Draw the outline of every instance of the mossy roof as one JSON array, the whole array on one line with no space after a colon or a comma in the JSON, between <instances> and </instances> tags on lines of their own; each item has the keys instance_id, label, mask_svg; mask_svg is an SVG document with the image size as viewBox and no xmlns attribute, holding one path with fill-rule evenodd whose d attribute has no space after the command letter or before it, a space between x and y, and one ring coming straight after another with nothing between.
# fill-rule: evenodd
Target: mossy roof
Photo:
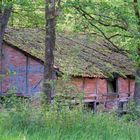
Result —
<instances>
[{"instance_id":1,"label":"mossy roof","mask_svg":"<svg viewBox=\"0 0 140 140\"><path fill-rule=\"evenodd\" d=\"M103 40L103 39L95 37L96 36L89 37L91 36L80 35L72 33L60 33L56 35L56 47L54 52L55 56L55 65L59 67L60 71L61 71L74 76L101 77L106 77L110 76L115 73L116 74L118 74L122 76L130 75L134 75L134 69L132 63L124 52L122 52L117 48L114 46L109 42ZM5 39L5 41L13 45L42 60L44 60L45 46L45 31L41 29L18 29L10 28L6 30Z\"/></svg>"}]
</instances>

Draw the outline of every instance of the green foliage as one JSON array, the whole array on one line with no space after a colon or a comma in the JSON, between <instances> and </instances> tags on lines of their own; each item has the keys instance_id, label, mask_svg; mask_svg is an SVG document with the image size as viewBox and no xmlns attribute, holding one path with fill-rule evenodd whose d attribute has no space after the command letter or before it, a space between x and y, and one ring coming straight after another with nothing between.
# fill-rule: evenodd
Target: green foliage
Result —
<instances>
[{"instance_id":1,"label":"green foliage","mask_svg":"<svg viewBox=\"0 0 140 140\"><path fill-rule=\"evenodd\" d=\"M11 101L17 103L15 102L20 102L19 107L17 106L13 106L12 105L10 109L5 108L1 108L0 119L0 136L1 140L17 140L21 139L26 140L51 140L55 139L60 140L64 139L67 140L86 140L84 139L93 140L101 140L105 139L110 140L139 140L140 135L139 134L140 127L135 125L134 123L130 123L126 122L123 120L105 113L101 113L94 115L90 112L84 111L83 113L83 110L79 108L75 108L71 109L65 108L59 112L58 111L53 105L49 109L45 110L38 106L39 107L29 105L28 102L21 102L21 100L11 98Z\"/></svg>"},{"instance_id":2,"label":"green foliage","mask_svg":"<svg viewBox=\"0 0 140 140\"><path fill-rule=\"evenodd\" d=\"M39 0L35 1L29 0L2 0L0 3L0 9L3 10L7 7L12 6L12 13L10 19L9 25L11 26L22 27L38 27L42 26L44 27L45 20L44 19L44 15L45 11L44 10L45 6L44 5L44 1Z\"/></svg>"},{"instance_id":3,"label":"green foliage","mask_svg":"<svg viewBox=\"0 0 140 140\"><path fill-rule=\"evenodd\" d=\"M114 44L114 45L118 46L123 49L129 51L129 55L138 65L139 63L139 57L137 51L138 46L139 48L139 38L140 36L138 28L139 28L138 18L136 16L134 10L134 5L132 1L128 0L127 1L121 0L107 1L109 0L76 0L68 1L66 0L63 6L63 14L66 15L68 14L68 16L65 16L65 20L63 17L63 25L65 25L69 26L69 28L65 28L65 26L61 27L63 28L74 31L79 32L84 32L90 34L94 34L108 40ZM140 3L138 0L138 7L140 11Z\"/></svg>"},{"instance_id":4,"label":"green foliage","mask_svg":"<svg viewBox=\"0 0 140 140\"><path fill-rule=\"evenodd\" d=\"M139 63L139 58L137 52L139 41L138 20L134 12L134 6L132 2L130 0L126 1L120 0L121 1L115 0L116 1L100 0L102 1L94 0L74 0L70 1L68 0L64 0L61 4L61 11L59 16L57 19L57 31L74 32L80 32L88 34L94 34L103 38L108 39L114 44L119 47L129 51L129 55L135 62ZM11 16L11 19L9 24L12 26L21 27L33 27L31 28L40 27L44 27L45 23L44 17L45 9L44 5L44 1L39 0L37 1L21 1L19 0L20 4L20 5L16 3L13 5L13 12ZM140 8L139 3L140 3L138 0L138 5Z\"/></svg>"},{"instance_id":5,"label":"green foliage","mask_svg":"<svg viewBox=\"0 0 140 140\"><path fill-rule=\"evenodd\" d=\"M139 133L140 129L139 124L139 119L132 115L127 116L119 118L111 113L103 113L101 112L96 114L83 108L81 104L74 106L70 106L71 97L69 96L62 97L61 95L67 94L72 91L78 93L79 90L71 86L69 82L70 77L64 76L63 80L57 86L57 90L58 96L55 97L54 101L51 105L45 106L38 104L38 99L31 98L30 100L25 99L15 96L8 97L4 97L2 101L3 104L0 107L0 136L1 140L17 140L21 139L26 140L51 140L55 139L60 140L64 139L65 140L86 140L84 139L93 140L101 140L105 139L110 140L139 140L140 135ZM131 107L133 111L133 103Z\"/></svg>"},{"instance_id":6,"label":"green foliage","mask_svg":"<svg viewBox=\"0 0 140 140\"><path fill-rule=\"evenodd\" d=\"M116 1L100 0L102 1L94 0L74 0L70 1L68 0L64 0L61 4L61 11L59 16L57 19L57 30L59 31L72 32L82 32L90 34L95 34L98 36L108 39L116 45L122 48L130 51L130 55L132 59L139 63L139 59L137 53L137 49L139 42L138 20L134 12L134 6L132 2L130 0L126 1L120 0L121 1L115 0ZM13 6L13 10L9 24L12 26L21 27L33 27L31 28L40 27L44 27L45 23L44 16L45 10L44 1L39 0L35 1L27 0L17 0L13 1L14 5ZM138 7L140 7L140 3L138 0Z\"/></svg>"},{"instance_id":7,"label":"green foliage","mask_svg":"<svg viewBox=\"0 0 140 140\"><path fill-rule=\"evenodd\" d=\"M140 123L139 121L140 115L140 109L138 108L136 109L135 105L134 100L130 100L128 107L128 113L122 117L125 121L132 122Z\"/></svg>"},{"instance_id":8,"label":"green foliage","mask_svg":"<svg viewBox=\"0 0 140 140\"><path fill-rule=\"evenodd\" d=\"M44 15L45 12L44 11L43 2L39 1L33 2L35 1L29 1L31 2L25 5L23 5L17 6L19 5L14 5L13 10L16 11L12 13L11 18L10 25L14 26L23 27L38 27L43 26L43 28L45 24Z\"/></svg>"}]
</instances>

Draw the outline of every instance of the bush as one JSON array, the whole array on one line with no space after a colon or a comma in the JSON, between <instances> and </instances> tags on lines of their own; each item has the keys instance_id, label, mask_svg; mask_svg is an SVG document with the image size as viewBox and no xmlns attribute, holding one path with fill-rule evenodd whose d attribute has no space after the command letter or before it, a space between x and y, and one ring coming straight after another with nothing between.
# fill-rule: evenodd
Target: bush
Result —
<instances>
[{"instance_id":1,"label":"bush","mask_svg":"<svg viewBox=\"0 0 140 140\"><path fill-rule=\"evenodd\" d=\"M75 107L71 109L66 106L61 107L61 111L58 111L57 103L50 106L45 106L48 108L47 110L41 107L32 106L28 101L22 101L19 99L12 97L11 102L15 103L10 106L10 108L5 105L1 110L0 117L0 136L1 140L18 140L22 139L29 140L51 140L55 139L60 140L86 140L84 139L91 140L125 140L123 139L130 140L139 140L140 134L139 135L140 128L133 123L128 122L121 118L115 117L114 115L107 113L100 113L94 114L91 112L84 110L80 107ZM6 102L5 104L7 104L7 100Z\"/></svg>"}]
</instances>

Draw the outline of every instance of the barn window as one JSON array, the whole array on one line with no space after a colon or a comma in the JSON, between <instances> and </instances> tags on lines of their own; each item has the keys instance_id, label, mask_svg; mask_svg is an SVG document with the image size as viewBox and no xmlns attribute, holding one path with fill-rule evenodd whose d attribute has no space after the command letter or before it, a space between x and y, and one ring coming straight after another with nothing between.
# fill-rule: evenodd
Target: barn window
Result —
<instances>
[{"instance_id":1,"label":"barn window","mask_svg":"<svg viewBox=\"0 0 140 140\"><path fill-rule=\"evenodd\" d=\"M108 92L117 92L117 79L115 78L111 79L109 79L107 83L107 86Z\"/></svg>"}]
</instances>

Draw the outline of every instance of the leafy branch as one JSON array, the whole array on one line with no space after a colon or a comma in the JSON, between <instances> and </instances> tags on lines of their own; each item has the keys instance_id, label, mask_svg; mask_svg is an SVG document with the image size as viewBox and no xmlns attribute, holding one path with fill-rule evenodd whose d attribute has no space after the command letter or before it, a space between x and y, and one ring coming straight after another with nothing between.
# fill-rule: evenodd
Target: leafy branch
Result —
<instances>
[{"instance_id":1,"label":"leafy branch","mask_svg":"<svg viewBox=\"0 0 140 140\"><path fill-rule=\"evenodd\" d=\"M89 24L93 26L93 27L97 29L98 32L100 32L104 39L105 39L110 43L116 48L114 51L119 52L124 52L124 50L119 48L119 47L110 40L111 38L106 35L103 30L100 29L97 25L93 24L92 20L94 20L94 17L93 17L86 12L82 9L76 6L72 6L77 10L78 10L79 13L87 20ZM90 16L90 20L89 18Z\"/></svg>"}]
</instances>

